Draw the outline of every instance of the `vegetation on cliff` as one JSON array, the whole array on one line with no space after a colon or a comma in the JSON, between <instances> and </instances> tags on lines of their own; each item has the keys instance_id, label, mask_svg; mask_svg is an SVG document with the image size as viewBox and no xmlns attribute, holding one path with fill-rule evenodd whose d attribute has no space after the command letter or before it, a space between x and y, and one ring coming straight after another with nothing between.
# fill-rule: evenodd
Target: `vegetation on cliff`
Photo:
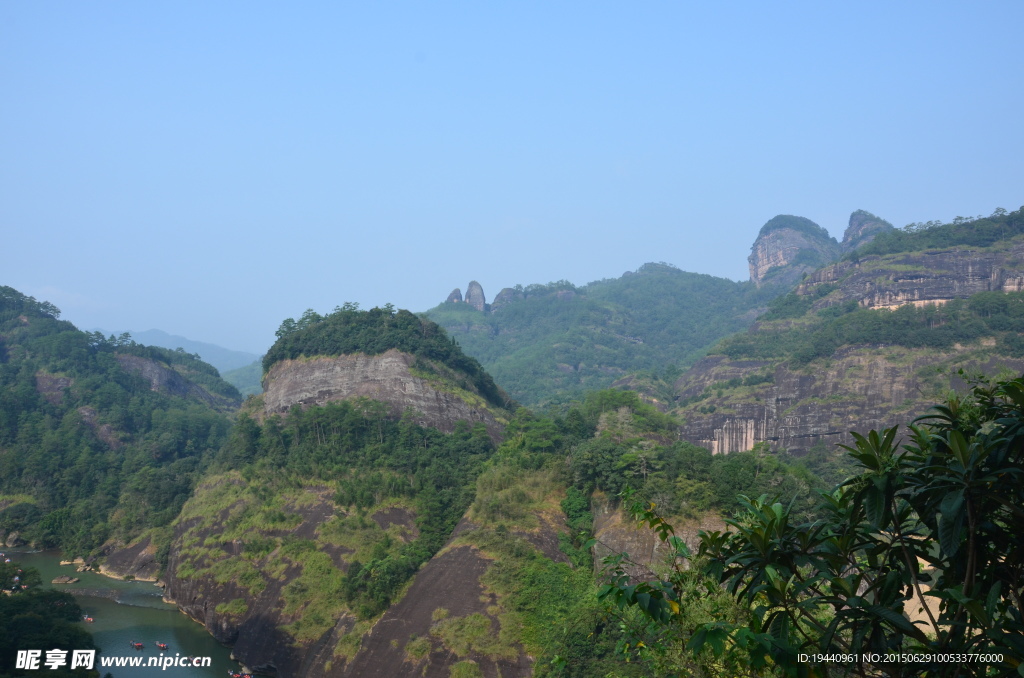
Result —
<instances>
[{"instance_id":1,"label":"vegetation on cliff","mask_svg":"<svg viewBox=\"0 0 1024 678\"><path fill-rule=\"evenodd\" d=\"M787 359L798 365L832 355L840 346L859 344L880 344L913 348L947 349L958 343L970 342L985 337L995 338L997 350L1007 355L1024 358L1024 293L982 292L965 299L954 299L943 305L926 305L919 307L908 304L892 310L860 308L854 300L839 306L830 306L810 315L811 304L816 297L828 295L835 287L824 284L818 288L819 294L800 296L793 294L775 299L764 320L800 319L806 322L792 323L761 323L755 331L734 335L722 341L714 350L735 359Z\"/></svg>"},{"instance_id":2,"label":"vegetation on cliff","mask_svg":"<svg viewBox=\"0 0 1024 678\"><path fill-rule=\"evenodd\" d=\"M304 643L320 637L348 612L364 620L382 613L417 569L440 549L472 500L472 487L482 462L494 448L483 426L461 427L449 435L411 423L389 419L387 408L373 401L358 400L294 410L285 418L271 417L261 424L242 415L215 468L183 510L175 546L178 580L208 579L212 585L231 583L244 585L247 600L258 601L270 583L288 573L288 585L280 592L284 621L291 636ZM407 526L384 527L380 516L392 510L408 516ZM318 517L300 529L306 507L320 505ZM224 522L221 516L229 510L232 520ZM275 607L276 599L258 605Z\"/></svg>"},{"instance_id":3,"label":"vegetation on cliff","mask_svg":"<svg viewBox=\"0 0 1024 678\"><path fill-rule=\"evenodd\" d=\"M234 388L216 378L216 370L186 353L135 345L127 335L112 339L79 331L70 323L60 320L57 308L6 287L0 289L0 501L0 533L18 532L24 540L85 555L111 538L125 543L151 528L169 525L187 498L207 454L221 447L230 426L227 418L203 401L154 391L149 380L121 366L118 357L135 356L209 395L210 402L229 403L238 396Z\"/></svg>"},{"instance_id":4,"label":"vegetation on cliff","mask_svg":"<svg viewBox=\"0 0 1024 678\"><path fill-rule=\"evenodd\" d=\"M617 379L642 370L675 371L691 363L719 338L748 326L757 310L782 290L769 287L758 290L752 284L681 271L667 264L647 264L634 273L577 287L565 281L519 288L520 297L489 313L477 311L465 304L444 303L428 311L425 315L446 328L468 354L477 358L514 398L527 404L567 403L589 391L608 387Z\"/></svg>"},{"instance_id":5,"label":"vegetation on cliff","mask_svg":"<svg viewBox=\"0 0 1024 678\"><path fill-rule=\"evenodd\" d=\"M538 415L521 408L506 431L506 439L478 477L475 499L468 514L476 528L461 535L455 543L470 543L494 560L482 580L502 601L498 619L507 642L521 643L536 660L533 675L581 677L599 675L639 676L654 675L649 663L625 663L624 643L629 641L627 628L611 618L596 598L599 582L594 573L589 539L594 536L591 495L632 491L676 516L693 516L709 510L729 513L737 507L736 494L773 490L791 498L797 510L808 516L814 488L824 488L823 483L807 470L761 450L713 457L705 450L674 440L674 421L640 400L634 392L610 390L596 392L559 414ZM558 551L552 552L544 536L559 533ZM693 618L709 621L715 611L708 606Z\"/></svg>"},{"instance_id":6,"label":"vegetation on cliff","mask_svg":"<svg viewBox=\"0 0 1024 678\"><path fill-rule=\"evenodd\" d=\"M361 312L355 304L346 304L323 317L310 309L297 321L289 318L283 322L277 333L278 339L263 358L263 367L266 372L277 362L301 357L328 356L356 353L375 355L394 348L422 359L415 367L431 371L431 361L445 365L464 377L469 390L478 394L495 407L506 408L512 403L477 360L466 355L455 341L437 324L404 310L395 311L390 305Z\"/></svg>"},{"instance_id":7,"label":"vegetation on cliff","mask_svg":"<svg viewBox=\"0 0 1024 678\"><path fill-rule=\"evenodd\" d=\"M810 237L814 241L819 241L824 245L838 247L836 240L829 235L828 231L811 220L804 217L789 215L778 215L764 224L758 233L759 238L779 230L791 230Z\"/></svg>"},{"instance_id":8,"label":"vegetation on cliff","mask_svg":"<svg viewBox=\"0 0 1024 678\"><path fill-rule=\"evenodd\" d=\"M682 657L701 675L846 675L1010 676L1020 674L1024 665L1024 557L1020 537L1024 524L1024 378L978 387L967 397L954 396L909 427L902 447L895 428L858 437L849 451L858 473L821 498L821 518L807 523L796 518L785 496L748 499L725 533L703 534L695 567L684 568L676 558L691 559L691 553L651 505L634 504L634 514L660 533L671 562L667 578L631 586L621 573L621 557L608 562L620 571L601 595L622 610L638 610L649 619L648 635L634 636L630 649L639 657L657 663ZM694 625L687 609L721 593L723 584L746 615ZM671 647L648 642L652 633L675 640ZM805 660L800 655L835 657L833 661ZM902 658L886 664L893 653Z\"/></svg>"},{"instance_id":9,"label":"vegetation on cliff","mask_svg":"<svg viewBox=\"0 0 1024 678\"><path fill-rule=\"evenodd\" d=\"M908 224L905 228L882 232L871 242L850 254L846 258L858 258L871 255L881 255L961 246L978 247L988 247L998 242L1024 233L1024 206L1013 213L999 207L990 216L973 219L959 217L951 223L932 222Z\"/></svg>"}]
</instances>

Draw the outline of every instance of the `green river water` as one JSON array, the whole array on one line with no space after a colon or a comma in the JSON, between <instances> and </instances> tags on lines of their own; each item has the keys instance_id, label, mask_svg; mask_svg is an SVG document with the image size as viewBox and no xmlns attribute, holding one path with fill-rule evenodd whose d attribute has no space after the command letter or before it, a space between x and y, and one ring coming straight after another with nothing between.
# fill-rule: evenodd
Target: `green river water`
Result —
<instances>
[{"instance_id":1,"label":"green river water","mask_svg":"<svg viewBox=\"0 0 1024 678\"><path fill-rule=\"evenodd\" d=\"M39 570L45 587L68 591L73 594L84 612L95 620L91 623L82 622L102 651L98 656L161 656L155 642L167 643L167 655L210 656L213 662L209 668L177 667L100 667L98 658L95 666L103 676L107 671L115 678L157 678L164 676L180 678L211 677L225 678L229 671L240 671L240 664L230 659L230 649L221 645L200 625L181 613L175 606L162 602L162 590L152 583L116 580L91 572L76 573L74 567L59 565L61 555L55 551L32 552L16 549L0 549L14 562ZM81 581L68 585L54 585L49 582L60 575L78 577ZM141 651L132 650L130 641L145 643Z\"/></svg>"}]
</instances>

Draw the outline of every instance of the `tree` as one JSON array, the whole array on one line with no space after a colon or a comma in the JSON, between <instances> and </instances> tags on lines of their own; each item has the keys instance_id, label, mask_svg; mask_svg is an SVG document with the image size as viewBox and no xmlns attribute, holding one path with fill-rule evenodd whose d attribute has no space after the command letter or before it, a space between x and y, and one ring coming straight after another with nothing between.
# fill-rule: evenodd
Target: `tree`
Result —
<instances>
[{"instance_id":1,"label":"tree","mask_svg":"<svg viewBox=\"0 0 1024 678\"><path fill-rule=\"evenodd\" d=\"M976 385L967 397L953 396L909 427L909 441L901 447L896 428L855 436L855 445L846 448L860 472L821 498L825 518L797 525L788 506L766 497L744 500L742 513L728 522L730 530L703 535L696 561L707 580L722 586L751 613L746 619L686 625L686 606L699 603L700 590L683 561L690 553L652 506L633 506L636 517L657 531L675 555L670 574L661 580L633 585L618 575L600 594L623 609L635 608L683 641L694 656L709 652L718 658L741 652L755 675L820 676L1024 676L1024 539L1024 377L990 386ZM829 655L840 661L816 662L806 657ZM905 657L896 663L885 660L895 654Z\"/></svg>"}]
</instances>

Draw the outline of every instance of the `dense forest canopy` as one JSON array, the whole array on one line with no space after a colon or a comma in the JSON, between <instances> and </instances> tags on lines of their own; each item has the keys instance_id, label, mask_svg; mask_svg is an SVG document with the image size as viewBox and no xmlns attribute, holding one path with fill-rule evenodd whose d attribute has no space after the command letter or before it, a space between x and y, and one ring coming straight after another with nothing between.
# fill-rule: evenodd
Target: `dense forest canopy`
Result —
<instances>
[{"instance_id":1,"label":"dense forest canopy","mask_svg":"<svg viewBox=\"0 0 1024 678\"><path fill-rule=\"evenodd\" d=\"M759 237L778 230L787 229L796 231L809 236L815 240L824 240L836 245L835 239L829 235L828 231L811 220L804 217L789 215L779 215L766 222L759 232Z\"/></svg>"},{"instance_id":2,"label":"dense forest canopy","mask_svg":"<svg viewBox=\"0 0 1024 678\"><path fill-rule=\"evenodd\" d=\"M331 356L356 353L375 355L394 349L411 354L423 360L417 367L430 370L429 361L435 361L467 376L473 388L491 404L503 408L510 404L507 397L497 386L477 360L466 355L454 340L437 324L405 310L395 311L391 305L362 312L355 304L346 304L323 316L310 309L297 321L290 318L284 321L277 332L278 339L263 359L264 370L268 371L276 362L307 356Z\"/></svg>"},{"instance_id":3,"label":"dense forest canopy","mask_svg":"<svg viewBox=\"0 0 1024 678\"><path fill-rule=\"evenodd\" d=\"M70 322L58 320L59 310L8 288L0 288L0 507L0 532L19 532L22 538L46 546L58 546L72 553L86 554L112 538L126 543L149 529L167 526L178 513L204 463L203 456L221 447L230 427L227 417L205 403L152 390L149 380L123 368L118 356L134 356L148 359L221 396L224 404L237 400L237 390L218 379L215 369L186 353L135 345L127 335L108 338L78 331Z\"/></svg>"},{"instance_id":4,"label":"dense forest canopy","mask_svg":"<svg viewBox=\"0 0 1024 678\"><path fill-rule=\"evenodd\" d=\"M563 403L582 398L587 391L606 388L619 378L642 370L675 373L700 357L717 339L750 325L756 310L782 291L769 285L759 289L752 284L681 271L667 264L647 264L634 273L577 287L565 281L516 289L519 298L489 312L479 312L467 304L443 303L425 314L446 328L467 352L477 358L510 394L523 403L535 405Z\"/></svg>"}]
</instances>

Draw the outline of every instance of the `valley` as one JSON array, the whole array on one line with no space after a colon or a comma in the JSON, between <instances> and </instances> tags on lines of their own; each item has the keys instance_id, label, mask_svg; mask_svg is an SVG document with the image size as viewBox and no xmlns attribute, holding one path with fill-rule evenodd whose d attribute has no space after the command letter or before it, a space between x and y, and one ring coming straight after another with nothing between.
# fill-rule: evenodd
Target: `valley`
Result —
<instances>
[{"instance_id":1,"label":"valley","mask_svg":"<svg viewBox=\"0 0 1024 678\"><path fill-rule=\"evenodd\" d=\"M699 569L732 548L707 536L747 527L744 511L784 512L793 525L835 517L820 499L849 477L896 462L871 467L864 444L880 455L886 444L853 435L908 424L942 402L964 402L963 413L949 405L961 449L994 449L1017 434L989 440L984 433L1013 419L1019 398L1012 380L1024 372L1024 211L998 213L968 222L897 229L860 209L852 214L841 243L808 219L780 214L763 225L749 255L750 281L736 282L649 263L621 277L577 287L566 282L503 288L490 303L477 281L425 313L349 305L284 321L258 367L260 390L245 396L216 369L189 353L76 330L54 306L5 287L0 295L0 542L81 556L117 578L160 579L165 597L261 676L428 676L649 676L682 669L698 675L729 675L742 652L734 634L727 654L716 629L741 629L755 612ZM991 598L988 637L1004 652L1019 648L992 628L998 614L1014 635L1014 604L1003 587ZM907 519L947 557L968 527ZM899 511L898 489L889 488L880 509L869 502L870 521ZM991 515L999 527L1018 519L1011 502ZM997 473L1017 474L1013 453L991 453L1008 464ZM942 522L959 510L952 495L941 504ZM779 638L805 632L799 621L776 630ZM687 643L711 636L707 652ZM907 642L932 642L910 629ZM763 650L781 667L783 651ZM838 444L862 451L850 458ZM998 567L1019 566L1009 555Z\"/></svg>"}]
</instances>

